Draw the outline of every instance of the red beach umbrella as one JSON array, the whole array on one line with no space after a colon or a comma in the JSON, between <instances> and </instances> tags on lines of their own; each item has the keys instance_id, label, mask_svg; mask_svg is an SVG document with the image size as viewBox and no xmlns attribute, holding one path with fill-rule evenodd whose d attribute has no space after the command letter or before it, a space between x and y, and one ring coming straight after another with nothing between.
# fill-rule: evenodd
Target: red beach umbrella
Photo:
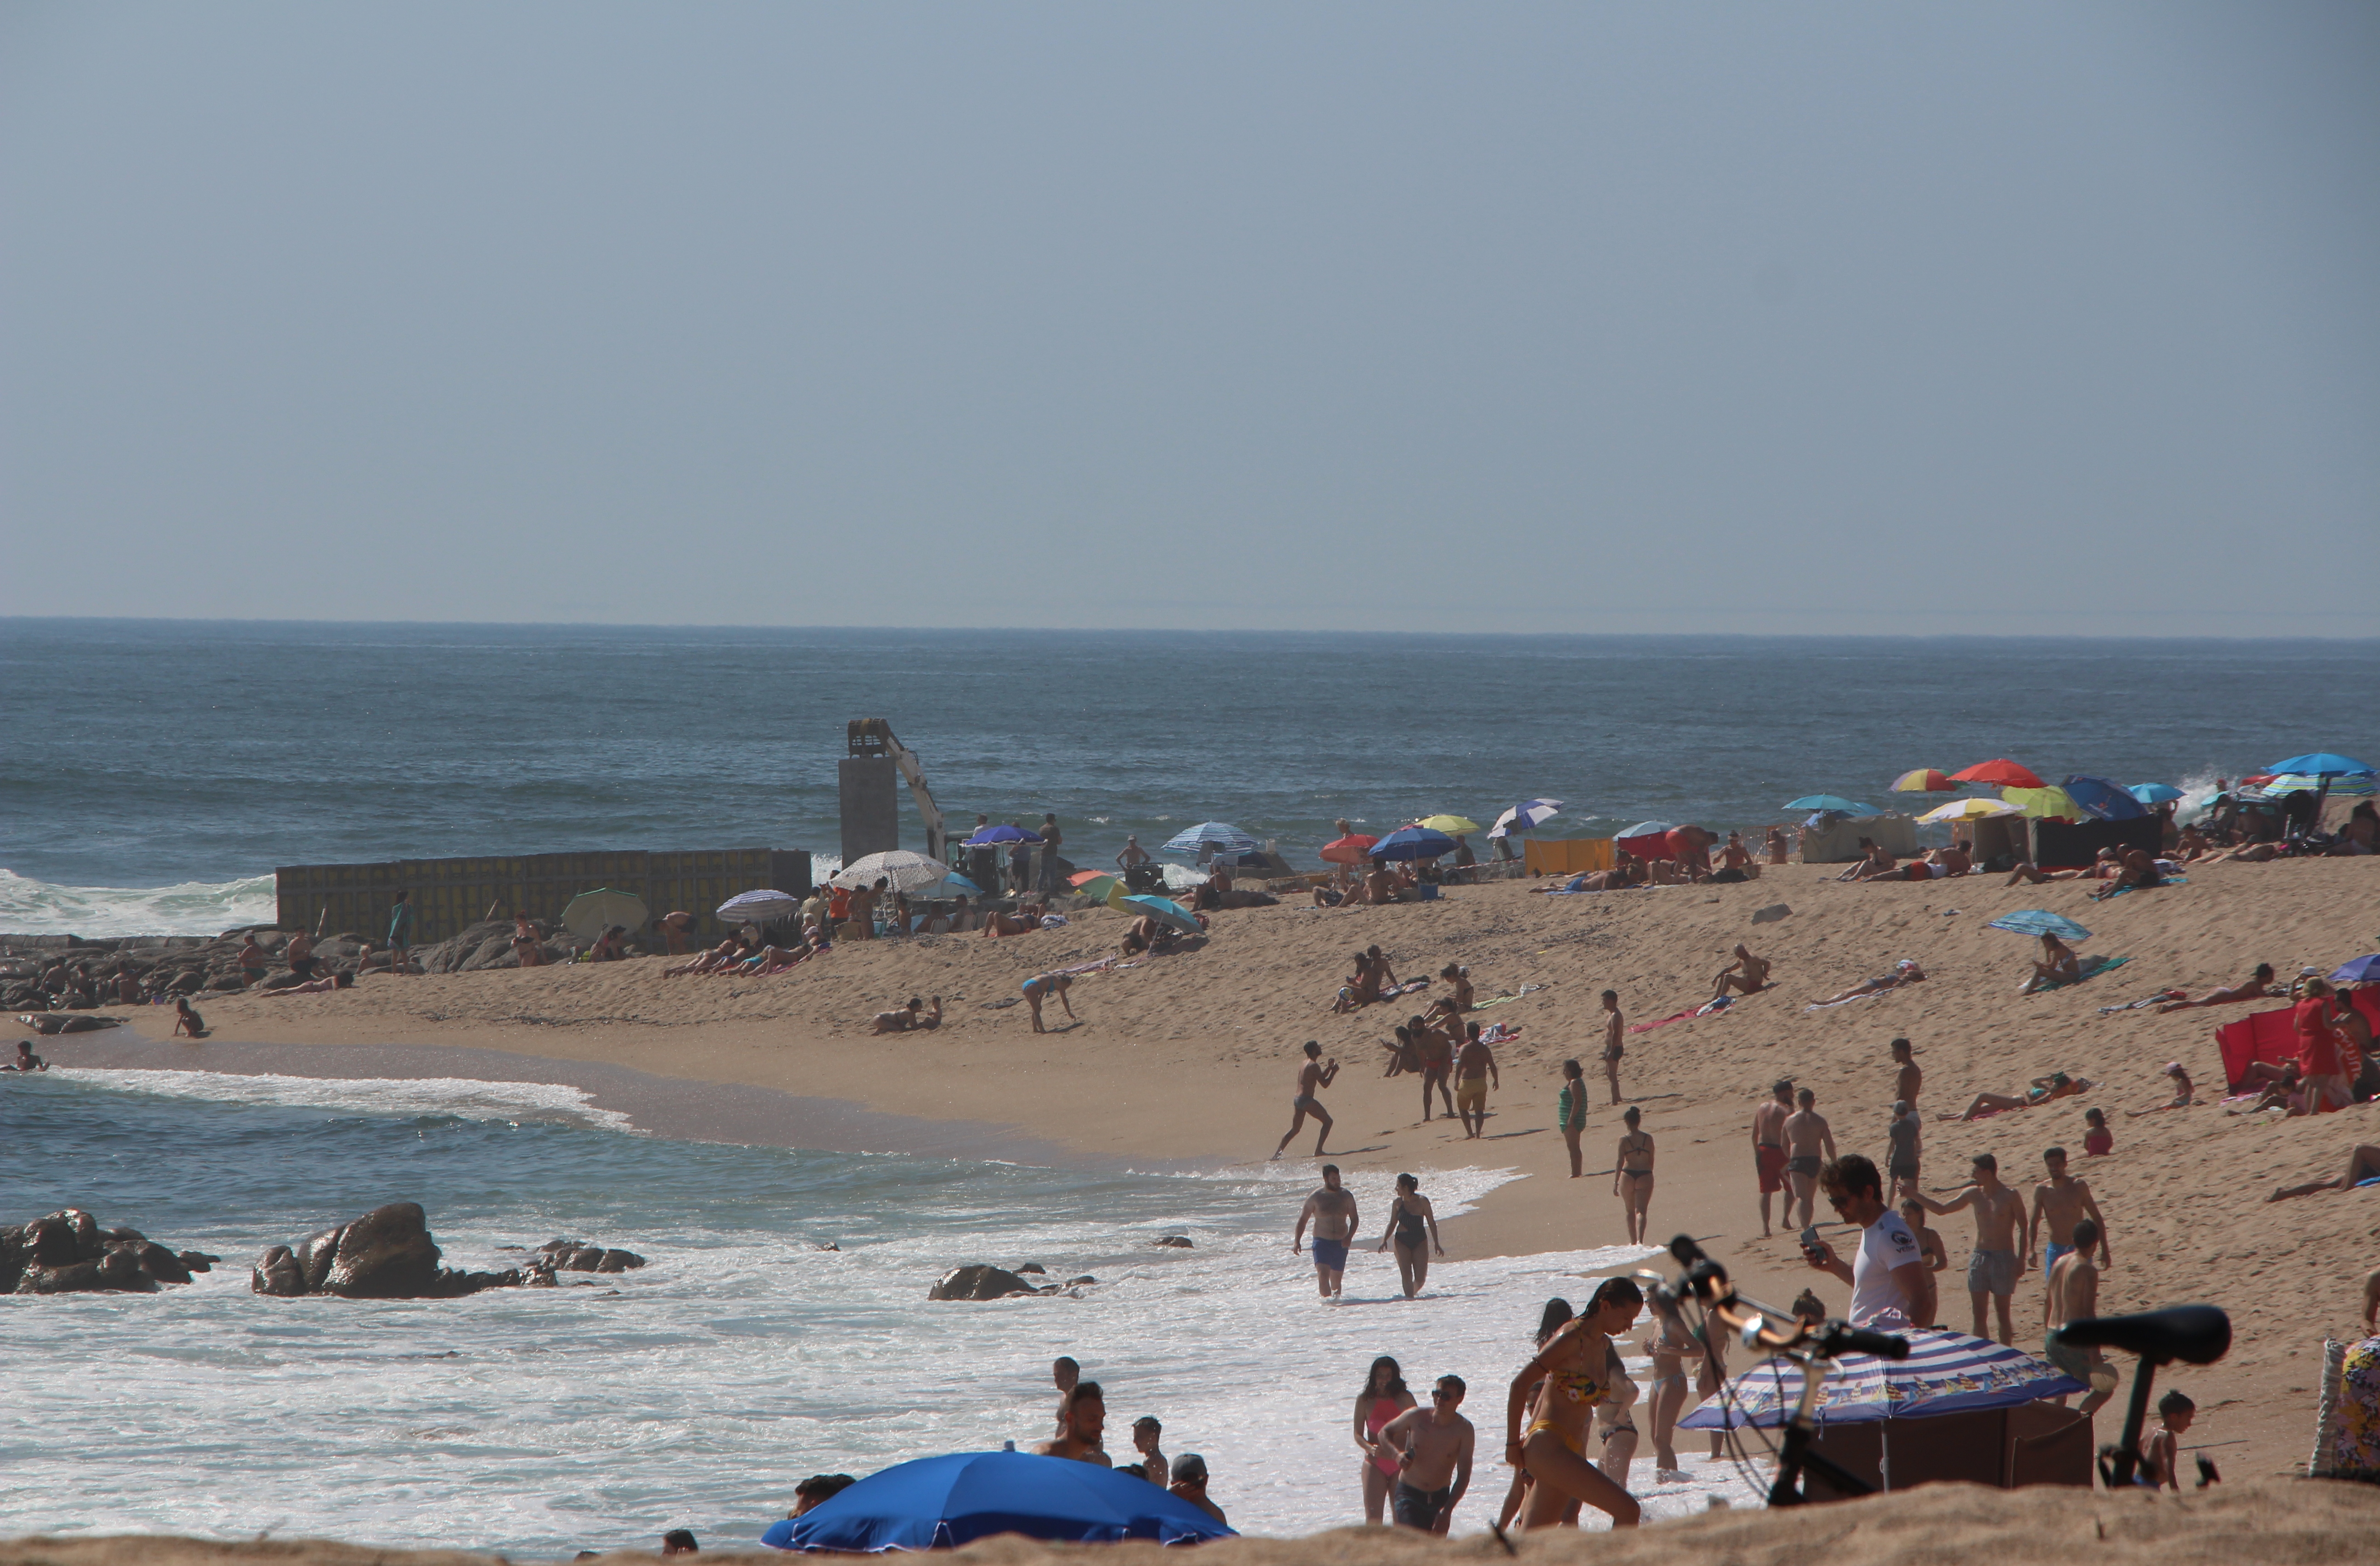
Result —
<instances>
[{"instance_id":1,"label":"red beach umbrella","mask_svg":"<svg viewBox=\"0 0 2380 1566\"><path fill-rule=\"evenodd\" d=\"M1318 856L1324 862L1352 866L1363 863L1368 856L1368 852L1378 840L1373 836L1362 834L1349 834L1324 845L1318 852Z\"/></svg>"},{"instance_id":2,"label":"red beach umbrella","mask_svg":"<svg viewBox=\"0 0 2380 1566\"><path fill-rule=\"evenodd\" d=\"M1997 759L1973 765L1951 775L1952 781L1983 783L2005 787L2038 788L2048 786L2032 771L2010 759Z\"/></svg>"}]
</instances>

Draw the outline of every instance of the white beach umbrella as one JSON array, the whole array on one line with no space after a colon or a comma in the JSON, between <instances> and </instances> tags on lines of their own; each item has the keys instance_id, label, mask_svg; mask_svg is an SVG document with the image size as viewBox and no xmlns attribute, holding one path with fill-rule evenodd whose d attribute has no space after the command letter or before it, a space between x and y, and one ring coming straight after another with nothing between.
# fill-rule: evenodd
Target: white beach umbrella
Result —
<instances>
[{"instance_id":1,"label":"white beach umbrella","mask_svg":"<svg viewBox=\"0 0 2380 1566\"><path fill-rule=\"evenodd\" d=\"M831 884L854 891L871 886L879 878L888 879L893 890L906 893L919 892L944 880L952 874L949 866L922 854L898 849L868 855L848 865L832 878Z\"/></svg>"}]
</instances>

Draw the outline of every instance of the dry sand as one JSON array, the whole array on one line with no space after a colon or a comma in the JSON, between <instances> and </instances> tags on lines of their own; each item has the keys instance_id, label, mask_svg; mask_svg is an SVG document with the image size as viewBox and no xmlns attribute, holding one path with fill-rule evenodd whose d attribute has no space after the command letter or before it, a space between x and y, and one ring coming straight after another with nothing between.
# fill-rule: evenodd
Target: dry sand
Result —
<instances>
[{"instance_id":1,"label":"dry sand","mask_svg":"<svg viewBox=\"0 0 2380 1566\"><path fill-rule=\"evenodd\" d=\"M2338 1483L2267 1481L2183 1494L2112 1496L2063 1488L2008 1492L1954 1484L1799 1511L1718 1512L1620 1534L1561 1530L1514 1538L1519 1557L1550 1566L1591 1561L1599 1566L1934 1566L1961 1561L2019 1561L2033 1566L2227 1566L2250 1559L2274 1566L2370 1560L2380 1535L2380 1488ZM0 1566L457 1566L491 1558L447 1552L415 1553L309 1542L221 1544L182 1539L29 1539L0 1545ZM1447 1543L1400 1530L1350 1527L1298 1540L1225 1540L1198 1548L1199 1566L1425 1566L1431 1562L1497 1562L1508 1558L1492 1536L1482 1534ZM974 1543L953 1556L978 1566L1053 1566L1071 1560L1108 1566L1154 1566L1184 1558L1154 1545L1048 1546L1010 1536ZM759 1552L723 1559L783 1560L782 1553ZM656 1556L621 1552L606 1560L656 1560Z\"/></svg>"},{"instance_id":2,"label":"dry sand","mask_svg":"<svg viewBox=\"0 0 2380 1566\"><path fill-rule=\"evenodd\" d=\"M1331 1149L1345 1165L1426 1171L1477 1164L1524 1172L1446 1231L1450 1258L1608 1244L1625 1238L1609 1176L1618 1112L1597 1102L1587 1135L1589 1178L1572 1183L1551 1122L1560 1060L1576 1055L1596 1074L1597 990L1617 988L1633 1023L1700 1002L1734 941L1774 959L1776 988L1720 1015L1631 1037L1622 1083L1659 1147L1653 1234L1692 1232L1753 1292L1783 1302L1807 1283L1840 1312L1847 1289L1803 1268L1787 1234L1762 1240L1747 1143L1750 1112L1779 1074L1815 1088L1842 1150L1882 1155L1893 1077L1885 1045L1897 1033L1916 1040L1929 1116L2059 1068L2106 1084L2081 1100L1976 1123L1925 1126L1925 1185L1947 1192L1982 1149L2029 1194L2045 1146L2065 1144L2110 1221L2115 1264L2101 1293L2107 1312L2204 1300L2231 1312L2237 1342L2225 1363L2168 1375L2196 1398L2208 1452L2233 1480L2298 1472L2310 1446L2322 1338L2356 1335L2360 1278L2380 1260L2380 1195L2367 1192L2265 1204L2275 1184L2336 1173L2353 1143L2380 1140L2370 1106L2312 1121L2228 1116L2217 1106L2124 1119L2168 1096L2162 1064L2180 1058L2208 1092L2222 1088L2213 1027L2256 1008L2097 1014L2159 988L2234 982L2260 959L2287 974L2374 951L2380 860L2327 860L2202 868L2183 885L2090 904L2084 882L2002 889L1996 878L1844 887L1820 868L1776 867L1750 884L1550 898L1513 882L1452 890L1439 903L1323 912L1292 906L1223 913L1204 947L1076 983L1077 1026L1034 1036L1017 986L1036 972L1113 951L1121 918L1094 909L1068 929L993 941L974 935L846 945L775 979L662 978L661 960L430 977L371 977L352 991L277 1001L238 996L206 1006L219 1040L165 1043L164 1010L139 1015L152 1047L63 1037L42 1046L58 1062L135 1053L157 1066L254 1068L221 1039L306 1048L341 1074L377 1074L370 1044L452 1052L455 1075L503 1075L490 1050L540 1058L561 1073L633 1068L686 1083L768 1088L911 1120L866 1121L868 1146L895 1150L933 1123L966 1122L1073 1159L1208 1167L1264 1159L1286 1126L1298 1045L1314 1038L1348 1068L1324 1098L1339 1119ZM1407 1005L1334 1017L1328 1007L1354 948L1378 942L1406 977L1464 962L1482 999L1531 983L1551 987L1482 1014L1524 1029L1507 1048L1487 1138L1466 1146L1453 1123L1419 1121L1417 1078L1382 1079L1378 1043ZM2132 959L2117 972L2047 996L2019 996L2033 941L1983 927L1998 913L2035 905L2068 913L2098 933L2082 950ZM1818 1013L1803 1007L1907 955L1932 976L1913 989ZM951 1010L940 1033L870 1038L867 1019L912 994L939 993ZM1964 1216L1937 1221L1951 1252L1944 1319L1964 1327ZM2037 1273L2017 1293L2017 1341L2037 1350L2043 1327ZM2082 1107L2108 1111L2116 1155L2082 1159ZM747 1135L684 1111L673 1134ZM1781 901L1791 917L1755 928L1753 912Z\"/></svg>"}]
</instances>

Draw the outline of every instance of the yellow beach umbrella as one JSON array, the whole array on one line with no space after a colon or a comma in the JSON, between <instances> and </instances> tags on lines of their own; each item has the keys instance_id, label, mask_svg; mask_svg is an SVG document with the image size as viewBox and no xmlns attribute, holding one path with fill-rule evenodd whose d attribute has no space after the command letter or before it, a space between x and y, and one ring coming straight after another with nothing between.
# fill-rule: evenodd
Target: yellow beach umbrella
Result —
<instances>
[{"instance_id":1,"label":"yellow beach umbrella","mask_svg":"<svg viewBox=\"0 0 2380 1566\"><path fill-rule=\"evenodd\" d=\"M2038 788L2008 787L2002 789L2002 799L2020 808L2026 817L2034 819L2061 819L2078 821L2085 819L2085 812L2062 787L2045 786Z\"/></svg>"},{"instance_id":2,"label":"yellow beach umbrella","mask_svg":"<svg viewBox=\"0 0 2380 1566\"><path fill-rule=\"evenodd\" d=\"M1889 786L1893 792L1957 793L1959 785L1937 769L1918 769L1904 773Z\"/></svg>"},{"instance_id":3,"label":"yellow beach umbrella","mask_svg":"<svg viewBox=\"0 0 2380 1566\"><path fill-rule=\"evenodd\" d=\"M1919 822L1937 823L2023 815L2023 811L2017 806L2000 800L1983 798L1969 798L1953 801L1915 818Z\"/></svg>"},{"instance_id":4,"label":"yellow beach umbrella","mask_svg":"<svg viewBox=\"0 0 2380 1566\"><path fill-rule=\"evenodd\" d=\"M1477 822L1456 815L1440 814L1421 819L1416 824L1451 836L1475 832L1481 830Z\"/></svg>"}]
</instances>

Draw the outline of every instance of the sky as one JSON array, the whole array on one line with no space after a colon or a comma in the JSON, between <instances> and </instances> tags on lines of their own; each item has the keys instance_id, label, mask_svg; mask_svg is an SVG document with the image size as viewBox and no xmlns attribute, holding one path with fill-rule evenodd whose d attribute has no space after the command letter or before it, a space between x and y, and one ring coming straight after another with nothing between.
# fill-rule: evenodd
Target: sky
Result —
<instances>
[{"instance_id":1,"label":"sky","mask_svg":"<svg viewBox=\"0 0 2380 1566\"><path fill-rule=\"evenodd\" d=\"M2340 5L1056 5L12 4L0 18L0 614L730 625L2374 637L2380 634L2380 6Z\"/></svg>"}]
</instances>

